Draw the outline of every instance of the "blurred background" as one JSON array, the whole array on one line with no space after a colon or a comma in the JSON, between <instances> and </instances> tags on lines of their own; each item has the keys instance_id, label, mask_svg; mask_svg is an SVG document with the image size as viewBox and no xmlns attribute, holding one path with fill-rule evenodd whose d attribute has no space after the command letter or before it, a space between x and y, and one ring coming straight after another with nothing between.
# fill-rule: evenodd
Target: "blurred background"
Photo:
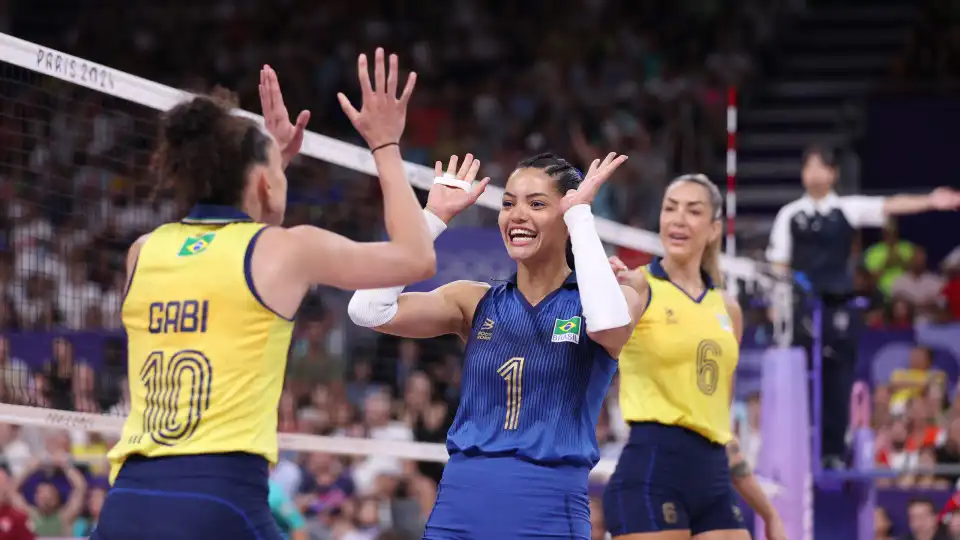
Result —
<instances>
[{"instance_id":1,"label":"blurred background","mask_svg":"<svg viewBox=\"0 0 960 540\"><path fill-rule=\"evenodd\" d=\"M583 167L599 152L618 151L631 157L596 200L594 214L635 228L656 230L662 192L673 175L700 170L724 186L729 92L738 100L737 255L761 259L779 208L801 196L801 153L813 142L837 150L840 193L880 195L959 185L955 157L960 144L960 3L956 0L686 0L414 1L186 0L67 2L55 0L0 0L0 31L179 89L206 90L217 84L238 92L243 108L258 113L257 74L265 62L277 69L289 110L312 110L311 131L361 144L335 100L337 90L357 97L355 55L383 46L421 77L410 108L402 149L406 160L424 164L472 151L499 186L520 158L549 149ZM156 129L157 111L111 95L111 73L101 74L104 94L6 62L0 51L0 402L119 416L126 413L126 349L118 311L124 284L124 254L133 239L181 213L146 172ZM867 474L877 489L873 537L927 540L960 477L960 400L955 400L960 362L960 219L956 212L913 216L861 234L849 261L861 299L859 338L851 358L870 413L854 415L850 434L866 429L875 441ZM345 315L350 292L314 290L300 311L279 413L282 432L441 443L458 403L462 346L457 339L399 340L353 327ZM443 464L406 462L388 458L285 452L273 476L306 518L309 539L418 539L433 503ZM37 523L57 515L65 536L84 537L97 517L106 487L102 458L111 440L81 429L60 431L0 423L0 455L5 463L0 500L29 506ZM291 164L288 225L312 223L363 241L384 236L378 182L366 175L304 155ZM748 324L732 420L751 461L761 454L763 351L772 346L768 290L744 288ZM421 288L452 280L503 278L512 270L493 225L497 213L478 207L455 220L437 278ZM866 538L850 522L859 505L848 480L815 483L814 525L817 539ZM616 458L628 432L619 414L615 383L597 430L604 458ZM650 256L610 242L609 249L635 266ZM960 540L960 520L947 517L941 533ZM595 538L604 538L602 511L593 507ZM80 481L59 458L66 452L80 469Z\"/></svg>"}]
</instances>

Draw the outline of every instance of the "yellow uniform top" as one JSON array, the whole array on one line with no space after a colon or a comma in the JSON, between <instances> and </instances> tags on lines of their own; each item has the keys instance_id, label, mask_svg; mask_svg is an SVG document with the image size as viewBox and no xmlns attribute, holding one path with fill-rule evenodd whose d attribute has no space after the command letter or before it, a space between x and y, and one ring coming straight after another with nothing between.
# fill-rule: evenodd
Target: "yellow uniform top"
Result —
<instances>
[{"instance_id":1,"label":"yellow uniform top","mask_svg":"<svg viewBox=\"0 0 960 540\"><path fill-rule=\"evenodd\" d=\"M730 400L732 379L739 357L739 343L721 291L713 288L707 276L703 277L708 287L700 299L692 298L669 280L659 259L642 269L649 283L650 301L619 358L620 378L619 400L624 419L629 422L655 422L690 429L719 444L725 444L731 440Z\"/></svg>"},{"instance_id":2,"label":"yellow uniform top","mask_svg":"<svg viewBox=\"0 0 960 540\"><path fill-rule=\"evenodd\" d=\"M122 320L128 336L128 371L131 408L119 441L109 453L112 482L128 455L140 455L147 457L243 452L262 456L274 463L277 458L277 412L294 322L276 314L262 303L253 286L250 270L251 250L264 227L236 209L216 206L197 206L184 222L162 225L143 243L122 309Z\"/></svg>"}]
</instances>

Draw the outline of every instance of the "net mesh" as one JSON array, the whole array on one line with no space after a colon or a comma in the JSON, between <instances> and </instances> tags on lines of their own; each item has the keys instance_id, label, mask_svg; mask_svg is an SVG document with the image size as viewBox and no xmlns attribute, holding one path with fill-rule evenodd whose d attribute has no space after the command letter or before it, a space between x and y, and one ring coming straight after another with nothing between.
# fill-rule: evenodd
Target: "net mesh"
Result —
<instances>
[{"instance_id":1,"label":"net mesh","mask_svg":"<svg viewBox=\"0 0 960 540\"><path fill-rule=\"evenodd\" d=\"M0 238L0 293L0 357L4 360L0 390L0 433L8 466L15 473L66 452L98 478L105 472L104 454L118 435L127 410L126 347L118 312L125 284L125 253L131 242L159 224L180 217L169 194L156 193L147 167L157 128L158 113L188 96L183 92L0 33L0 222L7 233ZM376 340L368 333L337 322L347 297L333 291L314 291L299 316L297 339L291 352L287 387L280 408L280 449L315 456L342 455L374 472L397 466L391 459L417 461L427 477L439 475L429 464L447 460L441 436L454 408L461 345L444 339L425 342ZM291 196L287 224L313 223L360 241L382 238L382 208L372 158L364 148L308 132L302 154L287 171ZM430 357L425 368L449 395L440 400L449 405L422 409L416 438L424 442L413 442L381 430L382 438L367 438L350 422L360 409L369 416L384 395L398 395L403 414L411 414L421 401L416 375L401 386L355 396L358 388L313 382L348 379L397 379L383 370L413 369L407 358ZM744 296L748 321L755 326L766 319L765 306L779 289L784 303L790 300L769 269L748 259L723 257L722 267ZM646 253L661 251L656 234L598 219L600 236L611 246ZM498 207L502 191L491 187L480 201L481 208L468 224L487 222ZM410 182L422 190L432 186L433 170L408 163ZM615 462L605 458L593 472L599 479L611 474ZM601 425L601 430L617 430L622 426Z\"/></svg>"}]
</instances>

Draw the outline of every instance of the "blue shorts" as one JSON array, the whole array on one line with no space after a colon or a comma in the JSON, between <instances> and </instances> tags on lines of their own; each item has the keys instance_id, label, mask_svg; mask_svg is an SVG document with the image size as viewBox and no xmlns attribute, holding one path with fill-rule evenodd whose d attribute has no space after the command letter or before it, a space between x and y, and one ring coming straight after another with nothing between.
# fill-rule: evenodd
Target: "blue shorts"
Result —
<instances>
[{"instance_id":1,"label":"blue shorts","mask_svg":"<svg viewBox=\"0 0 960 540\"><path fill-rule=\"evenodd\" d=\"M605 489L603 500L604 516L608 528L613 536L669 530L690 530L693 535L716 530L743 529L745 525L733 492L725 448L686 428L655 423L632 423L629 441L621 454L618 464Z\"/></svg>"},{"instance_id":2,"label":"blue shorts","mask_svg":"<svg viewBox=\"0 0 960 540\"><path fill-rule=\"evenodd\" d=\"M466 457L456 453L445 467L434 507L426 525L423 540L481 540L574 539L591 540L590 516L587 490L589 470L584 467L539 465L512 457Z\"/></svg>"},{"instance_id":3,"label":"blue shorts","mask_svg":"<svg viewBox=\"0 0 960 540\"><path fill-rule=\"evenodd\" d=\"M217 538L236 540L282 540L282 536L268 505L268 463L263 457L240 453L229 454L184 456L157 458L130 457L124 464L113 486L108 493L96 528L90 540L205 540Z\"/></svg>"}]
</instances>

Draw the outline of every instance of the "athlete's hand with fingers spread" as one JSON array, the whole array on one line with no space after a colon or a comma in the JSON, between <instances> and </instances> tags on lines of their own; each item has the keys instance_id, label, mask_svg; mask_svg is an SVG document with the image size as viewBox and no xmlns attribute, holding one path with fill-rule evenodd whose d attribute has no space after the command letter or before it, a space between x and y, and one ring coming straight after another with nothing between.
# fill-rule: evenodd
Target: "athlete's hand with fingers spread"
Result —
<instances>
[{"instance_id":1,"label":"athlete's hand with fingers spread","mask_svg":"<svg viewBox=\"0 0 960 540\"><path fill-rule=\"evenodd\" d=\"M295 124L291 122L288 111L284 103L276 72L268 65L264 65L260 73L259 93L266 129L274 138L277 142L281 152L282 162L285 167L298 154L302 145L304 130L309 121L311 114L308 110L301 111L297 117Z\"/></svg>"},{"instance_id":2,"label":"athlete's hand with fingers spread","mask_svg":"<svg viewBox=\"0 0 960 540\"><path fill-rule=\"evenodd\" d=\"M437 183L434 184L429 193L426 208L447 224L459 213L476 202L484 191L490 180L486 178L475 184L480 165L480 161L474 158L473 154L466 154L459 168L457 166L459 159L457 155L451 156L446 171L446 175L470 183L472 187L470 191ZM435 177L441 177L445 175L441 162L437 161L435 165Z\"/></svg>"},{"instance_id":3,"label":"athlete's hand with fingers spread","mask_svg":"<svg viewBox=\"0 0 960 540\"><path fill-rule=\"evenodd\" d=\"M565 212L574 206L581 204L591 204L600 187L622 163L627 160L627 156L611 152L605 158L602 162L598 159L593 161L586 176L582 181L578 189L568 191L561 201L561 210Z\"/></svg>"},{"instance_id":4,"label":"athlete's hand with fingers spread","mask_svg":"<svg viewBox=\"0 0 960 540\"><path fill-rule=\"evenodd\" d=\"M385 64L383 48L378 48L375 53L374 66L374 83L371 85L367 56L361 53L358 58L358 76L362 98L361 108L358 112L343 93L338 93L337 97L343 110L370 148L374 149L387 144L398 143L404 130L408 103L416 84L416 73L411 71L401 95L397 97L398 78L399 74L398 57L394 54L389 55L389 73Z\"/></svg>"},{"instance_id":5,"label":"athlete's hand with fingers spread","mask_svg":"<svg viewBox=\"0 0 960 540\"><path fill-rule=\"evenodd\" d=\"M930 194L930 199L932 207L937 210L956 210L960 209L960 191L944 187L933 190Z\"/></svg>"}]
</instances>

